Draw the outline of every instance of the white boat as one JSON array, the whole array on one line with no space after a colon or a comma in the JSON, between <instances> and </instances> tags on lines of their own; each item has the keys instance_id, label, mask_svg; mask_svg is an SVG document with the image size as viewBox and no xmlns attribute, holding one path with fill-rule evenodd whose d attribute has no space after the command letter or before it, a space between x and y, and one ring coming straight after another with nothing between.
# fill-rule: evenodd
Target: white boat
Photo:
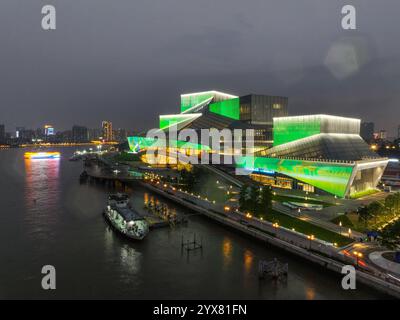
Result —
<instances>
[{"instance_id":1,"label":"white boat","mask_svg":"<svg viewBox=\"0 0 400 320\"><path fill-rule=\"evenodd\" d=\"M107 220L115 229L123 235L130 239L137 240L143 240L149 232L149 225L147 221L140 215L129 207L129 197L125 194L115 194L109 196L107 208L104 211L104 215Z\"/></svg>"}]
</instances>

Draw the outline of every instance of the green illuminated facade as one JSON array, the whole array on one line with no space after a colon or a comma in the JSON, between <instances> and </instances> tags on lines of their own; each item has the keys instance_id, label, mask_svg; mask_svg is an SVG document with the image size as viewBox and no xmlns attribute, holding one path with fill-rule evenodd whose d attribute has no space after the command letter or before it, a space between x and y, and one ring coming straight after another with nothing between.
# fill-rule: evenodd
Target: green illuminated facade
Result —
<instances>
[{"instance_id":1,"label":"green illuminated facade","mask_svg":"<svg viewBox=\"0 0 400 320\"><path fill-rule=\"evenodd\" d=\"M240 105L239 98L236 96L214 90L210 91L195 93L181 95L181 104L180 108L181 112L180 114L165 115L160 115L159 120L159 129L166 130L176 125L177 130L181 130L189 125L199 117L206 117L206 114L211 113L221 115L219 116L233 120L238 120L240 117Z\"/></svg>"},{"instance_id":2,"label":"green illuminated facade","mask_svg":"<svg viewBox=\"0 0 400 320\"><path fill-rule=\"evenodd\" d=\"M318 188L327 192L341 197L345 197L354 168L354 165L350 164L339 164L301 160L281 159L276 158L254 157L248 156L250 157L243 157L241 163L237 166L252 171L258 171L263 170L285 175Z\"/></svg>"},{"instance_id":3,"label":"green illuminated facade","mask_svg":"<svg viewBox=\"0 0 400 320\"><path fill-rule=\"evenodd\" d=\"M210 99L214 97L214 91L210 91L202 93L196 94L181 95L181 112L185 112L193 107L205 102Z\"/></svg>"},{"instance_id":4,"label":"green illuminated facade","mask_svg":"<svg viewBox=\"0 0 400 320\"><path fill-rule=\"evenodd\" d=\"M162 146L167 146L173 148L185 149L190 150L201 151L205 151L209 152L211 150L209 146L204 145L180 140L168 139L158 139L154 138L137 136L127 137L129 146L131 152L137 153L153 147L156 148Z\"/></svg>"},{"instance_id":5,"label":"green illuminated facade","mask_svg":"<svg viewBox=\"0 0 400 320\"><path fill-rule=\"evenodd\" d=\"M208 146L170 139L177 136L171 132L171 128L175 128L179 131L189 129L199 132L203 129L253 130L254 147L248 148L252 154L243 158L243 163L236 163L237 167L243 169L260 183L272 185L279 188L297 189L309 192L322 191L340 197L344 197L376 187L388 162L387 158L381 158L373 152L360 136L360 120L322 114L288 117L288 98L284 97L253 94L239 97L214 90L181 95L180 114L160 115L159 128L166 134L167 142L143 137L130 137L128 140L131 151L138 152L154 147L165 147L213 152Z\"/></svg>"},{"instance_id":6,"label":"green illuminated facade","mask_svg":"<svg viewBox=\"0 0 400 320\"><path fill-rule=\"evenodd\" d=\"M236 120L240 120L240 99L238 98L233 98L235 99L226 100L213 103L210 104L209 108L210 112L226 117Z\"/></svg>"},{"instance_id":7,"label":"green illuminated facade","mask_svg":"<svg viewBox=\"0 0 400 320\"><path fill-rule=\"evenodd\" d=\"M273 136L274 138L274 146L276 146L297 140L315 135L320 133L321 123L320 118L315 117L306 119L299 117L293 117L292 119L289 117L284 120L277 118L274 124Z\"/></svg>"},{"instance_id":8,"label":"green illuminated facade","mask_svg":"<svg viewBox=\"0 0 400 320\"><path fill-rule=\"evenodd\" d=\"M279 117L274 118L273 136L274 138L274 146L278 146L287 143L299 140L304 138L311 137L318 134L350 134L359 135L360 129L360 120L356 119L333 116L325 115L310 115L306 116Z\"/></svg>"},{"instance_id":9,"label":"green illuminated facade","mask_svg":"<svg viewBox=\"0 0 400 320\"><path fill-rule=\"evenodd\" d=\"M325 115L309 115L307 116L298 116L274 118L273 134L274 138L274 147L259 151L253 156L245 158L242 167L261 175L273 175L276 179L277 175L293 179L293 186L298 181L339 197L347 197L354 193L376 188L379 181L388 162L387 158L381 158L371 150L359 135L360 129L360 120L356 119ZM263 179L270 182L272 179Z\"/></svg>"}]
</instances>

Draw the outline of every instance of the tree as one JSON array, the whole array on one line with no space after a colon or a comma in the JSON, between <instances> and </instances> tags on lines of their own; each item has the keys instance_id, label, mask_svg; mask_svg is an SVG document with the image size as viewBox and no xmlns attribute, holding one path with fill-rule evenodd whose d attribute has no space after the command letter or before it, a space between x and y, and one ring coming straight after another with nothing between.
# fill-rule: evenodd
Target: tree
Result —
<instances>
[{"instance_id":1,"label":"tree","mask_svg":"<svg viewBox=\"0 0 400 320\"><path fill-rule=\"evenodd\" d=\"M395 221L397 222L392 223L387 226L381 231L380 238L380 244L385 247L389 249L399 251L400 243L400 220Z\"/></svg>"},{"instance_id":2,"label":"tree","mask_svg":"<svg viewBox=\"0 0 400 320\"><path fill-rule=\"evenodd\" d=\"M399 214L400 204L400 192L398 192L394 194L395 204L395 208L394 210L396 215Z\"/></svg>"},{"instance_id":3,"label":"tree","mask_svg":"<svg viewBox=\"0 0 400 320\"><path fill-rule=\"evenodd\" d=\"M192 171L188 171L185 169L181 170L180 173L180 182L185 185L188 191L192 191L197 181L197 177L198 171L194 166L191 170Z\"/></svg>"},{"instance_id":4,"label":"tree","mask_svg":"<svg viewBox=\"0 0 400 320\"><path fill-rule=\"evenodd\" d=\"M370 210L369 210L367 206L364 206L358 209L359 221L363 221L366 228L368 222L371 218Z\"/></svg>"},{"instance_id":5,"label":"tree","mask_svg":"<svg viewBox=\"0 0 400 320\"><path fill-rule=\"evenodd\" d=\"M375 201L370 204L369 204L367 208L368 208L371 217L374 217L375 221L375 225L377 222L377 217L381 215L383 210L383 206L380 202L376 201Z\"/></svg>"},{"instance_id":6,"label":"tree","mask_svg":"<svg viewBox=\"0 0 400 320\"><path fill-rule=\"evenodd\" d=\"M261 191L260 196L260 213L261 215L271 210L272 208L272 197L273 199L272 191L270 186L264 186Z\"/></svg>"},{"instance_id":7,"label":"tree","mask_svg":"<svg viewBox=\"0 0 400 320\"><path fill-rule=\"evenodd\" d=\"M253 186L250 188L249 207L249 211L254 214L256 214L258 210L259 206L260 188L255 186Z\"/></svg>"},{"instance_id":8,"label":"tree","mask_svg":"<svg viewBox=\"0 0 400 320\"><path fill-rule=\"evenodd\" d=\"M239 198L239 202L240 210L242 211L246 211L249 209L248 206L248 192L249 186L247 185L243 185L240 191Z\"/></svg>"},{"instance_id":9,"label":"tree","mask_svg":"<svg viewBox=\"0 0 400 320\"><path fill-rule=\"evenodd\" d=\"M385 200L385 207L389 212L391 215L393 212L396 208L396 204L397 200L395 195L389 195Z\"/></svg>"}]
</instances>

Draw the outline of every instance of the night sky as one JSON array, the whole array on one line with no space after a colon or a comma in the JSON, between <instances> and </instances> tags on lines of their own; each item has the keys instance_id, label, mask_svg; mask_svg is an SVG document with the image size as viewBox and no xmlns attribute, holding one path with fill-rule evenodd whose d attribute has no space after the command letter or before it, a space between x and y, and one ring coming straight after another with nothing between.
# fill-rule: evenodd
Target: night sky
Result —
<instances>
[{"instance_id":1,"label":"night sky","mask_svg":"<svg viewBox=\"0 0 400 320\"><path fill-rule=\"evenodd\" d=\"M386 128L391 136L397 135L397 127L400 123L400 1L394 0L191 0L0 0L0 123L5 123L9 132L17 126L35 128L51 122L58 130L70 129L74 123L98 128L102 119L112 120L115 127L138 129L156 127L159 113L174 113L179 111L179 93L216 89L239 95L253 93L289 96L289 114L324 113L359 117L366 121L375 121L377 130ZM43 31L41 27L41 7L46 4L53 4L57 10L57 31ZM357 30L347 31L341 28L341 7L346 4L353 4L357 10Z\"/></svg>"}]
</instances>

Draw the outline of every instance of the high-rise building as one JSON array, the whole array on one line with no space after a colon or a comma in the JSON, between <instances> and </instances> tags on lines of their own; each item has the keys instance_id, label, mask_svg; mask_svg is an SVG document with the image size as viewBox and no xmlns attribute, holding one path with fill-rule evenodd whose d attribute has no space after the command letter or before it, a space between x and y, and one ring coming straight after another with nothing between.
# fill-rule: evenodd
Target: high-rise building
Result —
<instances>
[{"instance_id":1,"label":"high-rise building","mask_svg":"<svg viewBox=\"0 0 400 320\"><path fill-rule=\"evenodd\" d=\"M72 139L74 143L85 143L89 141L89 133L87 128L83 126L74 125L72 129Z\"/></svg>"},{"instance_id":2,"label":"high-rise building","mask_svg":"<svg viewBox=\"0 0 400 320\"><path fill-rule=\"evenodd\" d=\"M32 142L32 141L36 136L35 131L30 129L26 129L25 127L17 127L15 133L15 137L20 143L23 142Z\"/></svg>"},{"instance_id":3,"label":"high-rise building","mask_svg":"<svg viewBox=\"0 0 400 320\"><path fill-rule=\"evenodd\" d=\"M383 140L387 140L387 131L385 130L380 130L379 135L379 139Z\"/></svg>"},{"instance_id":4,"label":"high-rise building","mask_svg":"<svg viewBox=\"0 0 400 320\"><path fill-rule=\"evenodd\" d=\"M90 141L99 140L102 136L103 134L102 129L98 128L94 128L96 129L88 129L89 139Z\"/></svg>"},{"instance_id":5,"label":"high-rise building","mask_svg":"<svg viewBox=\"0 0 400 320\"><path fill-rule=\"evenodd\" d=\"M103 140L108 142L113 141L113 133L112 122L108 121L103 121L102 124L102 135Z\"/></svg>"},{"instance_id":6,"label":"high-rise building","mask_svg":"<svg viewBox=\"0 0 400 320\"><path fill-rule=\"evenodd\" d=\"M0 124L0 144L4 144L6 139L5 128L6 127L2 124Z\"/></svg>"},{"instance_id":7,"label":"high-rise building","mask_svg":"<svg viewBox=\"0 0 400 320\"><path fill-rule=\"evenodd\" d=\"M399 124L398 129L397 139L400 139L400 126Z\"/></svg>"},{"instance_id":8,"label":"high-rise building","mask_svg":"<svg viewBox=\"0 0 400 320\"><path fill-rule=\"evenodd\" d=\"M55 134L55 131L53 126L51 125L46 125L45 124L44 129L45 136L51 136Z\"/></svg>"},{"instance_id":9,"label":"high-rise building","mask_svg":"<svg viewBox=\"0 0 400 320\"><path fill-rule=\"evenodd\" d=\"M375 127L373 122L363 122L362 124L361 122L360 133L361 137L367 142L369 143L370 142L374 139L374 133Z\"/></svg>"},{"instance_id":10,"label":"high-rise building","mask_svg":"<svg viewBox=\"0 0 400 320\"><path fill-rule=\"evenodd\" d=\"M121 128L114 130L113 136L114 134L114 139L119 142L121 142L126 141L127 135L127 131L124 129L120 129Z\"/></svg>"},{"instance_id":11,"label":"high-rise building","mask_svg":"<svg viewBox=\"0 0 400 320\"><path fill-rule=\"evenodd\" d=\"M26 127L16 127L15 136L15 138L19 139L23 139L24 138L25 128Z\"/></svg>"}]
</instances>

